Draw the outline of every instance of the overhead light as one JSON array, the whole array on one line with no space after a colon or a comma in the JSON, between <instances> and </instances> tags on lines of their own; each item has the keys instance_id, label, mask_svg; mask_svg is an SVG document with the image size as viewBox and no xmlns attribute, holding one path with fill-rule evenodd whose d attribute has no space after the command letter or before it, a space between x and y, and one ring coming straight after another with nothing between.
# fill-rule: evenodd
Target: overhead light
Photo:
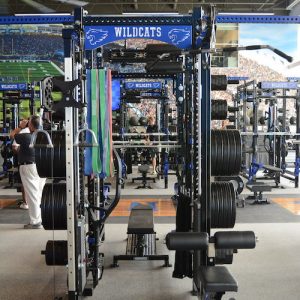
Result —
<instances>
[{"instance_id":1,"label":"overhead light","mask_svg":"<svg viewBox=\"0 0 300 300\"><path fill-rule=\"evenodd\" d=\"M267 15L274 15L274 13L233 13L223 12L218 13L221 15L253 15L257 16L258 14L258 16Z\"/></svg>"},{"instance_id":2,"label":"overhead light","mask_svg":"<svg viewBox=\"0 0 300 300\"><path fill-rule=\"evenodd\" d=\"M69 16L72 14L68 13L48 13L44 15L51 16ZM14 16L41 16L41 14L35 14L29 13L31 14L14 14Z\"/></svg>"},{"instance_id":3,"label":"overhead light","mask_svg":"<svg viewBox=\"0 0 300 300\"><path fill-rule=\"evenodd\" d=\"M153 16L153 13L137 12L127 12L129 13L125 12L127 13L122 13L122 15L135 16ZM177 12L155 12L155 16L177 16L180 14Z\"/></svg>"},{"instance_id":4,"label":"overhead light","mask_svg":"<svg viewBox=\"0 0 300 300\"><path fill-rule=\"evenodd\" d=\"M89 2L77 0L54 0L61 3L74 5L77 6L85 6L89 4Z\"/></svg>"},{"instance_id":5,"label":"overhead light","mask_svg":"<svg viewBox=\"0 0 300 300\"><path fill-rule=\"evenodd\" d=\"M290 10L300 2L300 0L295 0L291 2L286 8L288 10Z\"/></svg>"}]
</instances>

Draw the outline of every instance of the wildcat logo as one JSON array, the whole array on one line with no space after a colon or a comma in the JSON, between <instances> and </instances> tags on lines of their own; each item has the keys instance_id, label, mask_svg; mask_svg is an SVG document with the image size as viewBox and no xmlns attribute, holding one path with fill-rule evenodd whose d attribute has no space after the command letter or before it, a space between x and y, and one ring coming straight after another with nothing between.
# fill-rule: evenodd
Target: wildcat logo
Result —
<instances>
[{"instance_id":1,"label":"wildcat logo","mask_svg":"<svg viewBox=\"0 0 300 300\"><path fill-rule=\"evenodd\" d=\"M190 31L189 31L182 29L172 29L172 30L168 32L168 36L172 42L173 44L177 45L188 39L190 36Z\"/></svg>"},{"instance_id":2,"label":"wildcat logo","mask_svg":"<svg viewBox=\"0 0 300 300\"><path fill-rule=\"evenodd\" d=\"M86 33L86 37L90 44L94 46L101 43L102 41L106 39L108 35L108 31L106 31L99 29L89 29Z\"/></svg>"}]
</instances>

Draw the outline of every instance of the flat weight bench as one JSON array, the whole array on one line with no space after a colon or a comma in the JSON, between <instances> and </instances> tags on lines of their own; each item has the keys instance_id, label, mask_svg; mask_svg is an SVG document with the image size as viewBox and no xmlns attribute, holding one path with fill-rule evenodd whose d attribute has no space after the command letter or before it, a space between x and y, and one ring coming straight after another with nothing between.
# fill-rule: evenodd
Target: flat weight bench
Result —
<instances>
[{"instance_id":1,"label":"flat weight bench","mask_svg":"<svg viewBox=\"0 0 300 300\"><path fill-rule=\"evenodd\" d=\"M199 270L199 279L203 288L205 292L204 299L211 299L209 295L214 295L213 299L217 300L221 299L223 295L227 292L237 292L238 288L238 284L226 267L222 266L201 266Z\"/></svg>"},{"instance_id":2,"label":"flat weight bench","mask_svg":"<svg viewBox=\"0 0 300 300\"><path fill-rule=\"evenodd\" d=\"M127 231L128 239L127 237L126 255L120 255L114 256L113 261L112 267L118 267L118 260L136 260L140 261L153 260L162 260L165 262L164 267L172 267L169 263L169 255L156 255L156 233L154 230L153 211L152 207L143 205L139 205L136 207L132 208L129 219Z\"/></svg>"},{"instance_id":3,"label":"flat weight bench","mask_svg":"<svg viewBox=\"0 0 300 300\"><path fill-rule=\"evenodd\" d=\"M270 176L273 176L273 178L275 181L276 186L277 188L280 182L280 175L283 171L282 169L271 165L264 165L263 168L266 172L267 171Z\"/></svg>"},{"instance_id":4,"label":"flat weight bench","mask_svg":"<svg viewBox=\"0 0 300 300\"><path fill-rule=\"evenodd\" d=\"M147 174L149 170L149 165L142 165L138 167L138 171L142 174L142 177L137 177L132 179L132 183L134 183L136 179L137 180L142 180L142 185L139 186L135 189L152 189L152 187L148 185L147 184L147 180L152 180L155 184L155 178L151 177L147 177Z\"/></svg>"},{"instance_id":5,"label":"flat weight bench","mask_svg":"<svg viewBox=\"0 0 300 300\"><path fill-rule=\"evenodd\" d=\"M252 192L255 194L253 196L249 196L245 199L249 200L253 200L255 201L251 204L269 204L269 202L267 198L263 198L263 192L273 191L272 190L272 186L268 185L264 183L255 183L251 184L247 184L247 188Z\"/></svg>"}]
</instances>

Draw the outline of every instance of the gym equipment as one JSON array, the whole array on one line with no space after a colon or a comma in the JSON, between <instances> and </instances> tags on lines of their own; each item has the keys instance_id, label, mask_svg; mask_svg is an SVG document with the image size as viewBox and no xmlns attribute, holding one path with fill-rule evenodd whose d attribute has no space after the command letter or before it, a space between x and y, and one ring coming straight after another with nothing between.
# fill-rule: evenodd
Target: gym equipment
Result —
<instances>
[{"instance_id":1,"label":"gym equipment","mask_svg":"<svg viewBox=\"0 0 300 300\"><path fill-rule=\"evenodd\" d=\"M211 228L233 228L235 224L236 216L236 197L233 185L231 182L214 182L211 186Z\"/></svg>"},{"instance_id":2,"label":"gym equipment","mask_svg":"<svg viewBox=\"0 0 300 300\"><path fill-rule=\"evenodd\" d=\"M64 178L66 175L66 171L65 167L66 163L65 135L65 131L51 131L50 134L53 144L53 148L47 147L48 141L46 135L39 133L37 135L35 147L36 159L37 170L40 177L45 178L45 177Z\"/></svg>"},{"instance_id":3,"label":"gym equipment","mask_svg":"<svg viewBox=\"0 0 300 300\"><path fill-rule=\"evenodd\" d=\"M134 116L132 116L131 118L130 116L129 123L131 126L138 126L139 124L138 118Z\"/></svg>"},{"instance_id":4,"label":"gym equipment","mask_svg":"<svg viewBox=\"0 0 300 300\"><path fill-rule=\"evenodd\" d=\"M249 190L255 194L253 196L249 196L245 199L250 200L254 200L253 204L268 204L270 203L267 198L264 198L263 196L263 192L267 192L272 191L272 187L262 182L258 182L254 183L249 183L246 185Z\"/></svg>"},{"instance_id":5,"label":"gym equipment","mask_svg":"<svg viewBox=\"0 0 300 300\"><path fill-rule=\"evenodd\" d=\"M217 182L222 181L228 181L232 183L236 194L238 195L241 194L244 188L244 182L241 176L217 176L213 179Z\"/></svg>"},{"instance_id":6,"label":"gym equipment","mask_svg":"<svg viewBox=\"0 0 300 300\"><path fill-rule=\"evenodd\" d=\"M131 213L130 213L127 231L128 239L127 237L126 255L120 255L114 256L113 261L112 267L118 267L118 260L137 260L139 261L144 260L164 260L164 267L172 267L169 263L169 255L156 255L156 232L154 231L153 210L149 205L137 205L131 209Z\"/></svg>"},{"instance_id":7,"label":"gym equipment","mask_svg":"<svg viewBox=\"0 0 300 300\"><path fill-rule=\"evenodd\" d=\"M41 209L42 223L45 230L67 230L67 219L66 196L66 187L65 182L61 184L47 184L44 186L41 203Z\"/></svg>"},{"instance_id":8,"label":"gym equipment","mask_svg":"<svg viewBox=\"0 0 300 300\"><path fill-rule=\"evenodd\" d=\"M45 255L45 261L48 266L64 266L68 264L67 245L67 241L65 240L59 240L51 241L53 240L48 240L46 245L46 249L42 251L41 252L42 255Z\"/></svg>"},{"instance_id":9,"label":"gym equipment","mask_svg":"<svg viewBox=\"0 0 300 300\"><path fill-rule=\"evenodd\" d=\"M140 117L139 120L139 124L142 126L147 126L148 122L148 119L145 117Z\"/></svg>"},{"instance_id":10,"label":"gym equipment","mask_svg":"<svg viewBox=\"0 0 300 300\"><path fill-rule=\"evenodd\" d=\"M137 187L137 189L152 189L152 187L148 185L147 184L147 180L152 180L155 184L155 178L151 177L147 177L147 174L150 168L149 165L142 165L138 167L138 171L142 174L142 177L138 177L132 178L132 182L133 184L136 180L140 180L142 181L142 185Z\"/></svg>"},{"instance_id":11,"label":"gym equipment","mask_svg":"<svg viewBox=\"0 0 300 300\"><path fill-rule=\"evenodd\" d=\"M298 186L298 182L299 178L294 171L288 170L287 155L287 144L292 135L288 126L287 111L287 101L295 101L296 112L297 116L299 112L299 105L297 105L297 97L295 96L298 92L298 85L294 82L258 82L256 80L242 84L237 89L237 94L234 98L235 103L235 107L240 107L241 109L237 114L236 128L240 129L243 141L242 157L243 165L243 176L249 180L249 184L261 179L274 180L276 187L279 187L280 177L287 178L295 182L295 187ZM242 120L248 115L252 115L251 122L252 126L251 130ZM264 169L264 176L260 177L256 176L259 169ZM299 151L295 149L295 164L293 161L293 168L296 164ZM260 108L261 103L267 106L267 110L263 112ZM300 127L296 125L296 132L295 136L299 139L298 134L300 131ZM295 94L290 95L290 90L294 90ZM265 125L263 128L258 125ZM292 118L292 123L296 120Z\"/></svg>"},{"instance_id":12,"label":"gym equipment","mask_svg":"<svg viewBox=\"0 0 300 300\"><path fill-rule=\"evenodd\" d=\"M225 100L212 100L212 104L211 109L212 113L211 114L211 119L214 120L224 120L227 118L227 114L228 110L227 101Z\"/></svg>"},{"instance_id":13,"label":"gym equipment","mask_svg":"<svg viewBox=\"0 0 300 300\"><path fill-rule=\"evenodd\" d=\"M65 108L66 146L66 202L67 212L68 294L69 299L78 299L90 292L98 283L102 273L102 266L99 245L104 233L103 226L109 210L106 206L102 208L99 203L106 205L106 201L103 201L104 175L91 173L86 179L84 174L85 136L89 127L82 127L82 121L87 116L84 112L91 104L87 101L86 88L90 83L85 69L100 68L104 66L101 46L115 40L109 28L115 33L114 23L129 30L131 38L135 31L136 38L143 38L145 31L153 33L153 38L176 46L182 50L173 56L170 51L161 54L158 60L171 59L175 64L170 76L174 87L178 109L178 142L179 146L177 175L179 184L180 203L176 218L176 231L191 231L198 233L205 233L209 242L209 248L202 246L192 252L183 250L177 252L175 264L174 277L190 276L193 280L193 289L203 299L213 298L218 299L228 290L237 290L236 281L229 276L227 269L215 267L214 248L223 247L219 236L211 235L210 215L211 211L211 164L217 160L222 168L215 166L215 173L236 173L240 166L238 138L230 133L213 133L214 144L211 138L211 88L221 90L226 88L226 77L212 77L210 71L210 53L220 53L242 50L271 49L290 61L289 56L269 46L226 47L222 49L211 49L211 37L215 36L216 13L214 7L200 8L196 7L191 15L158 17L154 16L108 17L87 16L81 7L65 22L74 25L63 29L65 56L65 82L61 83L64 98L56 107ZM237 241L244 241L244 235L234 232L235 236L226 236L228 250L238 245ZM156 61L156 57L144 61L148 66L148 71L164 64L170 66L170 61L151 63ZM97 142L102 152L107 140L102 137L109 136L104 129L97 127L102 136ZM162 69L160 73L151 73L161 78L168 78ZM132 74L130 78L140 78L151 74ZM103 26L106 26L108 40L103 34ZM88 279L88 275L92 275L92 288ZM86 199L86 185L88 181L88 199ZM141 251L143 243L139 241L138 246ZM105 118L100 114L101 125ZM79 141L74 145L75 135ZM136 227L130 226L135 234ZM215 152L214 159L211 154L211 150ZM149 234L154 231L150 226ZM34 17L35 22L40 18ZM186 238L186 245L190 244ZM83 129L84 133L79 137ZM232 163L235 167L231 168Z\"/></svg>"},{"instance_id":14,"label":"gym equipment","mask_svg":"<svg viewBox=\"0 0 300 300\"><path fill-rule=\"evenodd\" d=\"M224 176L238 175L240 171L242 150L241 147L241 138L240 134L238 130L211 130L211 158L211 174L214 176Z\"/></svg>"},{"instance_id":15,"label":"gym equipment","mask_svg":"<svg viewBox=\"0 0 300 300\"><path fill-rule=\"evenodd\" d=\"M184 69L182 62L170 61L153 61L155 62L150 62L146 64L145 68L148 74L149 73L153 73L172 74L181 73L185 70Z\"/></svg>"},{"instance_id":16,"label":"gym equipment","mask_svg":"<svg viewBox=\"0 0 300 300\"><path fill-rule=\"evenodd\" d=\"M226 75L211 75L211 90L214 91L226 91L227 87L227 79Z\"/></svg>"}]
</instances>

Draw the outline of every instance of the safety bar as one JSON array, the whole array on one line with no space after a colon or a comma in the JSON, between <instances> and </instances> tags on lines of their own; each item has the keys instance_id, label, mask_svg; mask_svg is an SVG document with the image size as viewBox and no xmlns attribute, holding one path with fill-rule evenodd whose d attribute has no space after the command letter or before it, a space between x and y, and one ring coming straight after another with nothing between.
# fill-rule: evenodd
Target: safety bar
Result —
<instances>
[{"instance_id":1,"label":"safety bar","mask_svg":"<svg viewBox=\"0 0 300 300\"><path fill-rule=\"evenodd\" d=\"M33 133L31 137L31 142L30 140L29 148L38 147L42 147L53 148L53 144L51 140L51 138L49 134L46 130L40 129L36 129ZM36 142L37 134L40 132L45 134L47 138L48 144L44 145L45 144L36 144Z\"/></svg>"}]
</instances>

